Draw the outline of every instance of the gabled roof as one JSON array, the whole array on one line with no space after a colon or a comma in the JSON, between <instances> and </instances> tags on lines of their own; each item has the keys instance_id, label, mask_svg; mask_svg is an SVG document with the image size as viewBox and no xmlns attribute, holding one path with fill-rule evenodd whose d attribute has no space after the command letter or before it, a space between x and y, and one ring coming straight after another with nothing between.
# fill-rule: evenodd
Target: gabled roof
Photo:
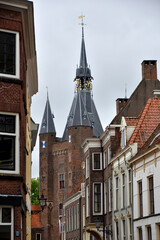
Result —
<instances>
[{"instance_id":1,"label":"gabled roof","mask_svg":"<svg viewBox=\"0 0 160 240\"><path fill-rule=\"evenodd\" d=\"M138 148L142 148L142 147L146 142L154 131L160 122L160 98L151 98L153 99L149 99L142 112L140 116L136 127L128 143L129 144L138 143Z\"/></svg>"},{"instance_id":2,"label":"gabled roof","mask_svg":"<svg viewBox=\"0 0 160 240\"><path fill-rule=\"evenodd\" d=\"M40 228L44 227L41 225L41 220L40 222L41 216L41 210L40 205L33 205L31 206L32 216L32 228Z\"/></svg>"},{"instance_id":3,"label":"gabled roof","mask_svg":"<svg viewBox=\"0 0 160 240\"><path fill-rule=\"evenodd\" d=\"M44 113L41 125L40 134L47 133L56 133L55 127L54 124L53 117L54 117L51 111L51 109L48 96L47 94L47 99Z\"/></svg>"},{"instance_id":4,"label":"gabled roof","mask_svg":"<svg viewBox=\"0 0 160 240\"><path fill-rule=\"evenodd\" d=\"M128 100L125 105L122 109L115 117L112 121L111 124L120 124L122 116L125 117L138 117L138 115L139 115L146 104L148 100L148 99L153 97L153 90L158 89L160 89L160 82L157 78L157 80L149 80L143 79L139 84Z\"/></svg>"},{"instance_id":5,"label":"gabled roof","mask_svg":"<svg viewBox=\"0 0 160 240\"><path fill-rule=\"evenodd\" d=\"M89 126L93 127L93 135L97 137L99 137L103 132L103 130L98 114L90 91L82 90L80 91L79 91L75 94L71 108L67 122L64 132L63 136L63 140L66 140L67 138L67 132L68 127L75 126Z\"/></svg>"}]
</instances>

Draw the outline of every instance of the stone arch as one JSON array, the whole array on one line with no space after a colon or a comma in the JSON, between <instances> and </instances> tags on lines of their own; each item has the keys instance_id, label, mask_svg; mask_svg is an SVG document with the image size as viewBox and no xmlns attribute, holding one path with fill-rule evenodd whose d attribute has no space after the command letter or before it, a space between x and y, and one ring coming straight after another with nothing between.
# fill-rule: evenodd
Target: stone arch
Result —
<instances>
[{"instance_id":1,"label":"stone arch","mask_svg":"<svg viewBox=\"0 0 160 240\"><path fill-rule=\"evenodd\" d=\"M93 229L88 229L87 232L94 236L96 239L97 240L103 240L103 238L100 233Z\"/></svg>"}]
</instances>

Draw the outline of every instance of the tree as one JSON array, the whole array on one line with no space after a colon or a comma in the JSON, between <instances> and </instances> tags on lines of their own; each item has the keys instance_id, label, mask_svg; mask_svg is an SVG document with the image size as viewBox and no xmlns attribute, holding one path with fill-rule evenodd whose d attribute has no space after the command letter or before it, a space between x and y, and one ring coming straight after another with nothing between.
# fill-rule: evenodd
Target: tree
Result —
<instances>
[{"instance_id":1,"label":"tree","mask_svg":"<svg viewBox=\"0 0 160 240\"><path fill-rule=\"evenodd\" d=\"M34 204L39 204L39 177L36 178L38 179L32 178L31 181L31 203Z\"/></svg>"}]
</instances>

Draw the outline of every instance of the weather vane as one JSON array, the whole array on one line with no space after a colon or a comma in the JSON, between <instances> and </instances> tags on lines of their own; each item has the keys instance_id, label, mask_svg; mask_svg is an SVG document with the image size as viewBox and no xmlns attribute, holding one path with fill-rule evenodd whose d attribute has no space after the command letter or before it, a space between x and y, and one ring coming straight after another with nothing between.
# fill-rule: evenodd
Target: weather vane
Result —
<instances>
[{"instance_id":1,"label":"weather vane","mask_svg":"<svg viewBox=\"0 0 160 240\"><path fill-rule=\"evenodd\" d=\"M81 23L79 23L82 27L82 37L84 37L84 25L87 25L85 24L84 23L83 19L85 16L83 14L77 18L80 19L81 19Z\"/></svg>"}]
</instances>

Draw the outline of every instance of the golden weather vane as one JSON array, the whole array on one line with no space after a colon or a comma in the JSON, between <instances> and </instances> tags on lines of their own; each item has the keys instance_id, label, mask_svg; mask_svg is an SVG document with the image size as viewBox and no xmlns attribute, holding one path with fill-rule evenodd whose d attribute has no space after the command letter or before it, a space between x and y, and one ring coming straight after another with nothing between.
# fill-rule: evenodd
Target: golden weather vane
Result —
<instances>
[{"instance_id":1,"label":"golden weather vane","mask_svg":"<svg viewBox=\"0 0 160 240\"><path fill-rule=\"evenodd\" d=\"M77 18L80 19L81 19L81 23L79 23L82 27L82 37L84 37L84 31L83 28L84 30L84 25L87 25L83 23L85 22L83 20L85 16L82 14L82 15Z\"/></svg>"}]
</instances>

